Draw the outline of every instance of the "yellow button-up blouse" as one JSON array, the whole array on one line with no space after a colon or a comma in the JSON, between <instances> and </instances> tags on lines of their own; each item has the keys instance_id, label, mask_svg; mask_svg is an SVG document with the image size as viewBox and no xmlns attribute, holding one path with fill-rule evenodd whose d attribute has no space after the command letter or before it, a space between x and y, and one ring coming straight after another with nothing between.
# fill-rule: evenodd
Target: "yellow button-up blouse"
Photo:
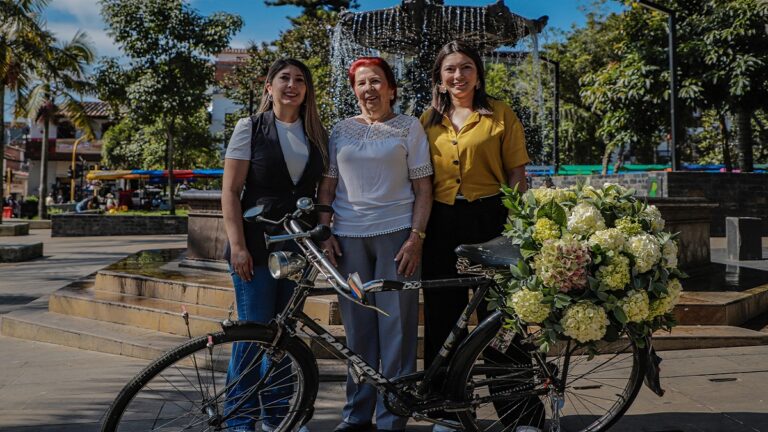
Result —
<instances>
[{"instance_id":1,"label":"yellow button-up blouse","mask_svg":"<svg viewBox=\"0 0 768 432\"><path fill-rule=\"evenodd\" d=\"M428 137L434 171L433 194L435 200L442 203L453 205L459 192L470 201L499 193L500 186L509 182L505 171L531 162L526 150L523 126L511 108L503 102L489 98L493 114L483 115L473 112L457 134L454 129L449 118L443 117L441 124L429 127L426 123L429 117L429 110L420 117Z\"/></svg>"}]
</instances>

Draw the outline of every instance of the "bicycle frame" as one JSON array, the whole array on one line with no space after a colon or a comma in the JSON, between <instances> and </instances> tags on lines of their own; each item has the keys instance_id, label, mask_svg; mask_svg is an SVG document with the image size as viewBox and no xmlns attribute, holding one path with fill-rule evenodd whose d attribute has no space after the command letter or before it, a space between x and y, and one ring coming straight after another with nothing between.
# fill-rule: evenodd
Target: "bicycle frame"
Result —
<instances>
[{"instance_id":1,"label":"bicycle frame","mask_svg":"<svg viewBox=\"0 0 768 432\"><path fill-rule=\"evenodd\" d=\"M292 337L299 330L305 332L314 341L318 342L336 356L348 360L359 373L361 378L375 387L381 392L393 396L411 408L412 404L405 400L409 395L399 389L395 382L422 377L414 395L421 401L429 397L430 384L436 376L449 360L454 347L458 343L471 317L488 293L496 284L492 278L484 276L413 282L403 282L384 280L376 280L365 283L362 287L355 287L353 278L345 280L296 220L300 213L298 209L293 215L287 215L282 222L288 234L266 239L268 243L293 240L301 249L308 262L301 276L297 281L297 286L287 305L274 321L277 326L276 344L286 331ZM347 346L302 311L305 299L311 295L329 294L330 290L315 287L315 281L321 274L325 276L333 291L363 307L371 308L381 312L386 312L365 304L365 295L369 293L414 289L448 287L460 287L475 288L475 292L443 344L437 356L425 371L398 378L394 382L380 374L377 369L369 364ZM535 360L544 370L548 369L541 355L534 355ZM442 401L447 408L451 401ZM274 224L281 222L262 220ZM362 288L362 292L357 292L356 288ZM466 407L453 407L453 409L462 409Z\"/></svg>"}]
</instances>

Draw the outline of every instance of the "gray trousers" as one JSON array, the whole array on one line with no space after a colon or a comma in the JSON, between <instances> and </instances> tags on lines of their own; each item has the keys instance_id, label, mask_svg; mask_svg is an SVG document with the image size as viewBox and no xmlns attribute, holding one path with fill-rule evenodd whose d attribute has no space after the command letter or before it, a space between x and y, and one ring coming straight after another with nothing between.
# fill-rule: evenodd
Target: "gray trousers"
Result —
<instances>
[{"instance_id":1,"label":"gray trousers","mask_svg":"<svg viewBox=\"0 0 768 432\"><path fill-rule=\"evenodd\" d=\"M385 292L373 294L369 299L370 303L387 312L390 316L384 316L340 297L340 307L348 346L374 368L378 368L385 377L392 378L415 372L416 368L418 317L418 289L399 292ZM411 232L406 229L394 233L362 238L338 237L342 253L338 268L345 278L349 273L358 272L363 282L377 279L400 280L420 280L420 268L410 279L397 274L397 264L393 259ZM356 385L349 374L346 389L347 401L343 409L343 420L349 423L360 424L371 421L375 410L377 430L395 430L404 429L408 419L394 415L385 408L383 400L374 387L368 384Z\"/></svg>"}]
</instances>

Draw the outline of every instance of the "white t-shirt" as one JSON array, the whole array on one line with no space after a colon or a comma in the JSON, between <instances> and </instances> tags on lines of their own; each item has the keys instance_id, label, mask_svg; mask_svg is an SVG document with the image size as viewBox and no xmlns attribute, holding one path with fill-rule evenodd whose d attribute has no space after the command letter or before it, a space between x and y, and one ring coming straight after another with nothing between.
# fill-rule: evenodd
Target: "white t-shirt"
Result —
<instances>
[{"instance_id":1,"label":"white t-shirt","mask_svg":"<svg viewBox=\"0 0 768 432\"><path fill-rule=\"evenodd\" d=\"M301 119L293 123L286 123L275 119L275 123L279 140L287 168L294 184L298 184L309 158L309 149L304 132L303 123ZM252 123L250 118L246 117L239 120L235 127L226 150L225 158L229 159L246 160L251 160L251 135Z\"/></svg>"},{"instance_id":2,"label":"white t-shirt","mask_svg":"<svg viewBox=\"0 0 768 432\"><path fill-rule=\"evenodd\" d=\"M351 237L367 237L389 233L411 227L415 196L410 180L426 177L433 174L427 137L418 119L404 115L398 115L388 121L369 125L352 118L341 121L333 129L329 143L329 169L325 176L339 179L333 204L334 214L333 232L337 235Z\"/></svg>"}]
</instances>

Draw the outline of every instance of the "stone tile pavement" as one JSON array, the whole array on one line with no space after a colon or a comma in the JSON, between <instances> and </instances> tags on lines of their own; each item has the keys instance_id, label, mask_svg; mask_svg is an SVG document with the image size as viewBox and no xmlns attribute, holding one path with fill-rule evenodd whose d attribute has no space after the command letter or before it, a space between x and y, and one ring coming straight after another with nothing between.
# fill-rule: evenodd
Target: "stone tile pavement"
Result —
<instances>
[{"instance_id":1,"label":"stone tile pavement","mask_svg":"<svg viewBox=\"0 0 768 432\"><path fill-rule=\"evenodd\" d=\"M101 415L122 386L145 365L146 361L0 336L0 432L81 432L97 431ZM668 393L660 399L644 387L627 416L612 430L646 432L741 432L768 431L768 346L754 347L663 352L662 383ZM0 264L0 315L41 296L45 295L126 255L142 249L185 246L185 236L50 238L49 230L35 230L25 241L44 241L46 258L26 263ZM315 417L310 424L312 431L331 431L340 419L340 411L344 398L343 383L331 382L321 384ZM425 425L409 426L409 432L426 432L431 429Z\"/></svg>"}]
</instances>

